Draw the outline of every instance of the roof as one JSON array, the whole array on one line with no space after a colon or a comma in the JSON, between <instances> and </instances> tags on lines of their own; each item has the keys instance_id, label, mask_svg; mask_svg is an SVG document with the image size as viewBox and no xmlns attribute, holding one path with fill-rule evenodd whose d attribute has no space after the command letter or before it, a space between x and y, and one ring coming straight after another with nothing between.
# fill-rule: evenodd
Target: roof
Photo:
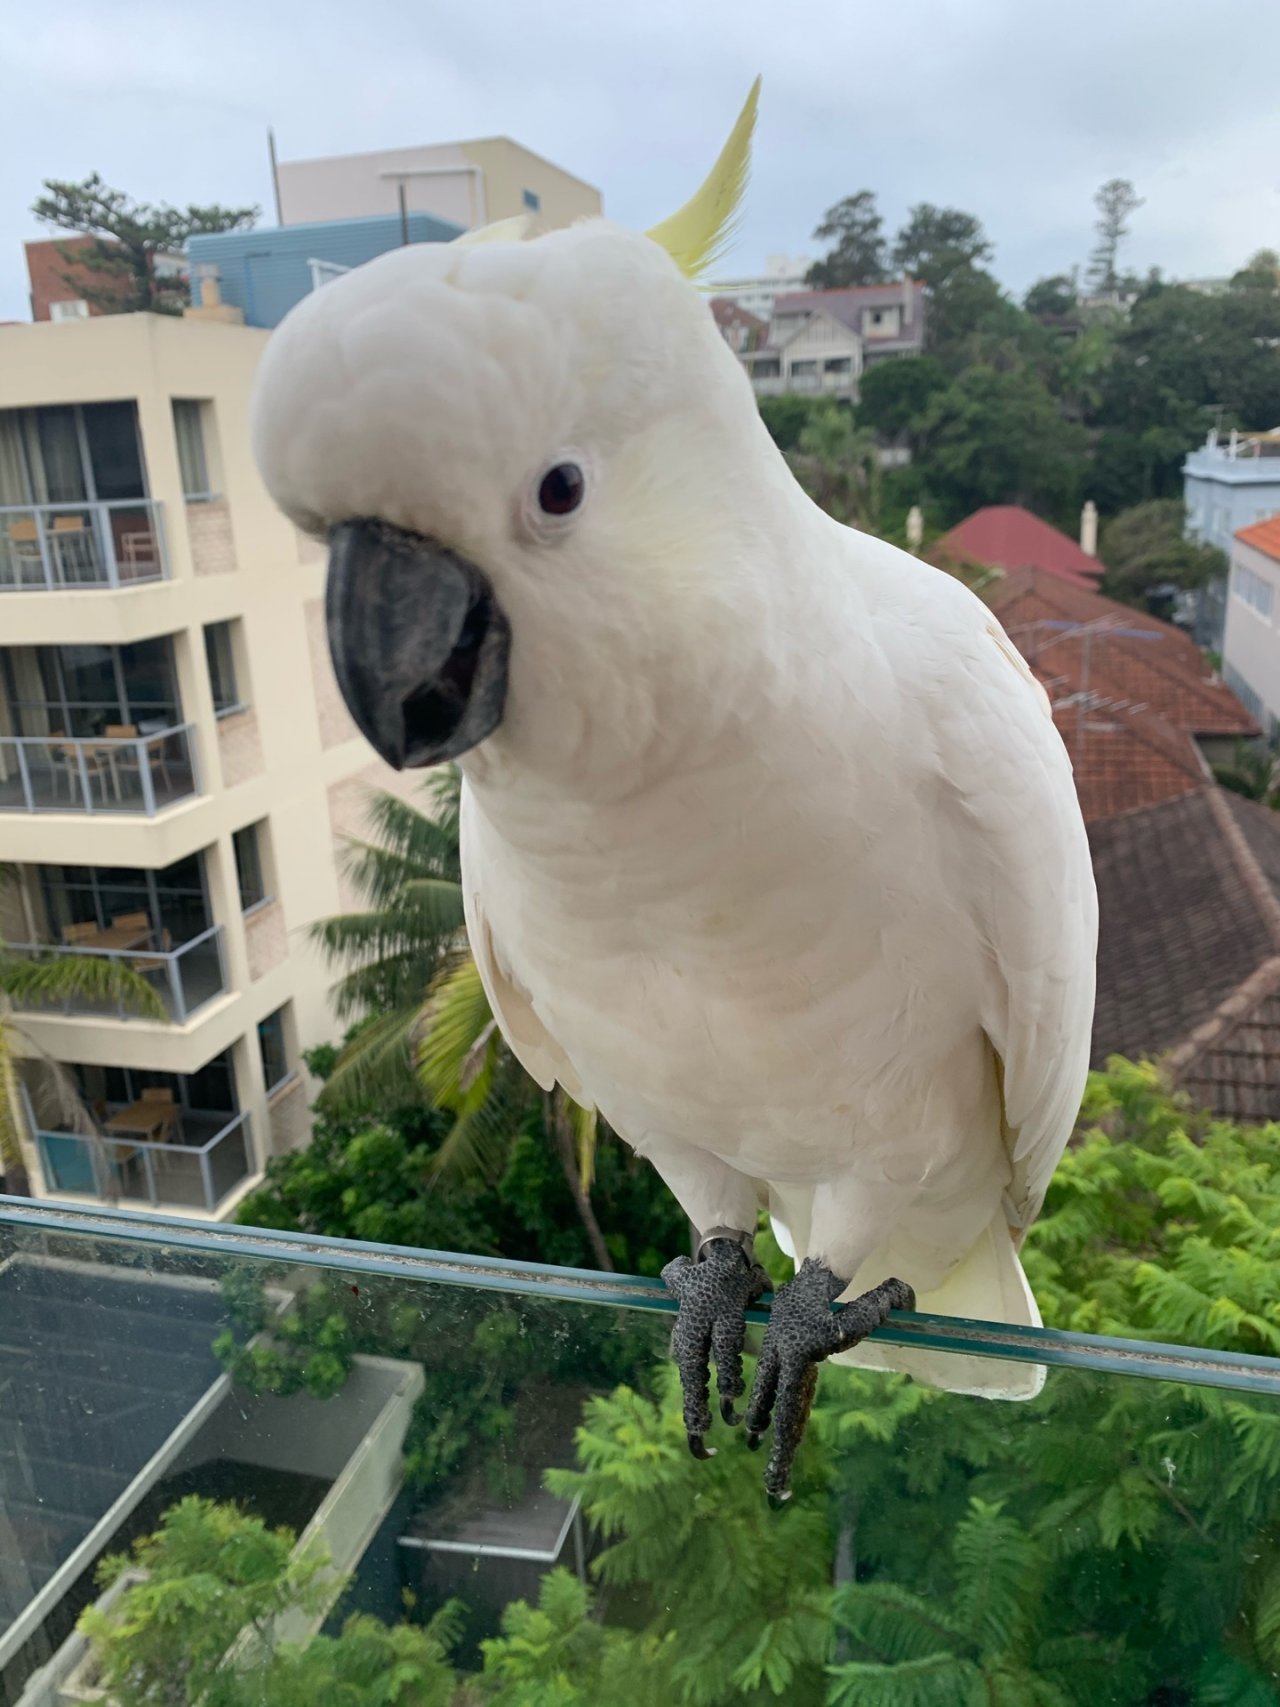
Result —
<instances>
[{"instance_id":1,"label":"roof","mask_svg":"<svg viewBox=\"0 0 1280 1707\"><path fill-rule=\"evenodd\" d=\"M1253 737L1260 731L1253 717L1210 667L1191 637L1171 624L1043 570L1025 570L1003 577L984 594L1009 636L1048 689L1054 703L1075 692L1086 692L1099 712L1150 712L1188 735L1199 737Z\"/></svg>"},{"instance_id":2,"label":"roof","mask_svg":"<svg viewBox=\"0 0 1280 1707\"><path fill-rule=\"evenodd\" d=\"M825 312L854 331L861 331L861 316L864 309L901 305L905 289L909 292L913 311L910 326L909 341L916 341L917 328L923 323L925 287L917 280L899 280L884 284L784 293L775 298L773 313L775 318L804 313Z\"/></svg>"},{"instance_id":3,"label":"roof","mask_svg":"<svg viewBox=\"0 0 1280 1707\"><path fill-rule=\"evenodd\" d=\"M1100 906L1100 935L1093 1060L1099 1067L1111 1053L1159 1056L1196 1102L1226 1119L1280 1120L1280 814L1209 784L1193 795L1089 827Z\"/></svg>"},{"instance_id":4,"label":"roof","mask_svg":"<svg viewBox=\"0 0 1280 1707\"><path fill-rule=\"evenodd\" d=\"M1192 737L1151 713L1096 703L1088 694L1061 692L1061 685L1041 678L1054 703L1054 719L1072 762L1078 796L1086 825L1186 795L1203 787L1210 775Z\"/></svg>"},{"instance_id":5,"label":"roof","mask_svg":"<svg viewBox=\"0 0 1280 1707\"><path fill-rule=\"evenodd\" d=\"M767 333L769 322L743 308L731 299L717 296L710 299L710 308L717 325L727 325L744 326L749 330L758 332L762 336Z\"/></svg>"},{"instance_id":6,"label":"roof","mask_svg":"<svg viewBox=\"0 0 1280 1707\"><path fill-rule=\"evenodd\" d=\"M1075 541L1022 506L1002 505L980 508L936 542L932 552L938 557L966 560L1009 571L1033 567L1088 587L1094 586L1104 570L1102 563L1086 554Z\"/></svg>"},{"instance_id":7,"label":"roof","mask_svg":"<svg viewBox=\"0 0 1280 1707\"><path fill-rule=\"evenodd\" d=\"M1243 543L1280 562L1280 515L1276 515L1237 530L1235 537Z\"/></svg>"}]
</instances>

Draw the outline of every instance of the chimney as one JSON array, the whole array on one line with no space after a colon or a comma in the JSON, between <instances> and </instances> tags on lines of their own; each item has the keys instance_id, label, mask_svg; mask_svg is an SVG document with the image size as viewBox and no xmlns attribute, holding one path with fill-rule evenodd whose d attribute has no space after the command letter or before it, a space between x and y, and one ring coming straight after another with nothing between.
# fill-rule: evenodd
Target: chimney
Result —
<instances>
[{"instance_id":1,"label":"chimney","mask_svg":"<svg viewBox=\"0 0 1280 1707\"><path fill-rule=\"evenodd\" d=\"M214 321L230 324L244 324L243 310L222 302L217 277L211 270L198 277L200 304L184 308L184 317Z\"/></svg>"},{"instance_id":2,"label":"chimney","mask_svg":"<svg viewBox=\"0 0 1280 1707\"><path fill-rule=\"evenodd\" d=\"M908 545L913 553L918 553L923 540L923 518L921 509L919 505L912 505L906 519L906 537Z\"/></svg>"},{"instance_id":3,"label":"chimney","mask_svg":"<svg viewBox=\"0 0 1280 1707\"><path fill-rule=\"evenodd\" d=\"M904 272L902 283L903 294L902 313L902 320L904 328L910 325L912 319L913 281L910 274Z\"/></svg>"},{"instance_id":4,"label":"chimney","mask_svg":"<svg viewBox=\"0 0 1280 1707\"><path fill-rule=\"evenodd\" d=\"M1090 499L1085 502L1081 512L1080 535L1080 549L1091 558L1096 558L1097 554L1098 513L1094 501Z\"/></svg>"}]
</instances>

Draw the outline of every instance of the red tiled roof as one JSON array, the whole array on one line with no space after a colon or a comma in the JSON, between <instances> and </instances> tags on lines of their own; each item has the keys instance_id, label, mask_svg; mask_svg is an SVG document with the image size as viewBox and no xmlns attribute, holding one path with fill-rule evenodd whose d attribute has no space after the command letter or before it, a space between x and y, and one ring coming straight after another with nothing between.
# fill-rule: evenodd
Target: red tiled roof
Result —
<instances>
[{"instance_id":1,"label":"red tiled roof","mask_svg":"<svg viewBox=\"0 0 1280 1707\"><path fill-rule=\"evenodd\" d=\"M1050 696L1055 702L1070 692L1086 691L1095 705L1152 713L1192 736L1250 737L1259 733L1257 723L1209 666L1190 637L1169 623L1068 582L1051 572L1025 570L1003 577L985 594L1011 639L1039 676L1058 685Z\"/></svg>"},{"instance_id":2,"label":"red tiled roof","mask_svg":"<svg viewBox=\"0 0 1280 1707\"><path fill-rule=\"evenodd\" d=\"M717 325L743 326L763 337L767 332L769 323L727 298L714 296L710 301L710 308Z\"/></svg>"},{"instance_id":3,"label":"red tiled roof","mask_svg":"<svg viewBox=\"0 0 1280 1707\"><path fill-rule=\"evenodd\" d=\"M1071 759L1078 796L1086 825L1182 796L1204 787L1209 775L1191 736L1150 713L1092 704L1089 696L1063 690L1068 684L1041 677L1054 705L1054 719Z\"/></svg>"},{"instance_id":4,"label":"red tiled roof","mask_svg":"<svg viewBox=\"0 0 1280 1707\"><path fill-rule=\"evenodd\" d=\"M1085 587L1095 586L1104 566L1083 552L1075 541L1021 506L1006 505L981 508L936 542L933 551L937 557L977 563L1004 570L1039 569Z\"/></svg>"},{"instance_id":5,"label":"red tiled roof","mask_svg":"<svg viewBox=\"0 0 1280 1707\"><path fill-rule=\"evenodd\" d=\"M1235 537L1251 547L1280 562L1280 515L1276 515L1236 531Z\"/></svg>"}]
</instances>

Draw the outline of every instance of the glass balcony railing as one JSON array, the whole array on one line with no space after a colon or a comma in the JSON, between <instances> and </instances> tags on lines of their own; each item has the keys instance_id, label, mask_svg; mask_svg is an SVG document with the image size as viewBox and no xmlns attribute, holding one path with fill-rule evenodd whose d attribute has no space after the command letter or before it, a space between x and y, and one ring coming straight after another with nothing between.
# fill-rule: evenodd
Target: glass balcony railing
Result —
<instances>
[{"instance_id":1,"label":"glass balcony railing","mask_svg":"<svg viewBox=\"0 0 1280 1707\"><path fill-rule=\"evenodd\" d=\"M144 500L0 507L0 592L131 586L166 578L167 569L160 504Z\"/></svg>"},{"instance_id":2,"label":"glass balcony railing","mask_svg":"<svg viewBox=\"0 0 1280 1707\"><path fill-rule=\"evenodd\" d=\"M140 1129L127 1135L112 1134L110 1113L102 1137L62 1131L37 1131L36 1136L47 1190L90 1195L112 1202L201 1209L213 1214L229 1193L248 1178L253 1169L249 1114L232 1116L185 1113L173 1118L170 1135L162 1139L144 1137Z\"/></svg>"},{"instance_id":3,"label":"glass balcony railing","mask_svg":"<svg viewBox=\"0 0 1280 1707\"><path fill-rule=\"evenodd\" d=\"M162 999L170 1020L181 1024L228 988L221 926L212 926L178 947L167 946L168 932L158 935L146 924L130 925L116 922L95 934L102 940L60 945L6 943L6 952L18 959L37 962L70 957L117 961L144 975ZM126 1019L137 1018L137 1011L120 1002L107 1003L87 995L75 994L48 1001L21 996L13 998L18 1011Z\"/></svg>"},{"instance_id":4,"label":"glass balcony railing","mask_svg":"<svg viewBox=\"0 0 1280 1707\"><path fill-rule=\"evenodd\" d=\"M974 1359L1039 1363L1047 1373L1040 1397L1018 1404L946 1394L876 1371L825 1366L787 1508L771 1511L742 1433L717 1424L710 1463L689 1456L667 1353L672 1306L660 1282L13 1199L0 1200L0 1698L27 1707L116 1699L218 1701L391 1700L356 1689L402 1678L397 1702L612 1707L1024 1703L1044 1707L1260 1707L1277 1699L1280 1500L1280 1360L920 1316L896 1316L879 1340L953 1357L959 1382ZM94 1574L109 1555L129 1555L132 1571Z\"/></svg>"},{"instance_id":5,"label":"glass balcony railing","mask_svg":"<svg viewBox=\"0 0 1280 1707\"><path fill-rule=\"evenodd\" d=\"M0 811L154 814L200 791L191 724L179 724L131 737L99 737L74 739L61 735L0 737Z\"/></svg>"}]
</instances>

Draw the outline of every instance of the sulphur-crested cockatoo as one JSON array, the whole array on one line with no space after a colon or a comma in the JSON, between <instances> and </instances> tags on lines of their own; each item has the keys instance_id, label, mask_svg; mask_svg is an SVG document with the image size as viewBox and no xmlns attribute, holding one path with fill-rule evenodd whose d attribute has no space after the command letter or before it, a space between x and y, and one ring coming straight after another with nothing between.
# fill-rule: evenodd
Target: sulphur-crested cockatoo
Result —
<instances>
[{"instance_id":1,"label":"sulphur-crested cockatoo","mask_svg":"<svg viewBox=\"0 0 1280 1707\"><path fill-rule=\"evenodd\" d=\"M502 1035L535 1080L594 1107L657 1168L702 1236L696 1255L668 1265L691 1449L704 1456L711 1352L727 1421L742 1390L744 1311L767 1284L751 1246L762 1205L800 1268L774 1299L746 1420L753 1445L777 1412L766 1486L784 1498L819 1359L844 1351L961 1390L1025 1397L1042 1371L858 1342L913 1293L927 1309L1030 1325L1039 1319L1016 1253L1070 1132L1086 1073L1094 987L1095 901L1090 858L1068 760L1041 690L988 608L958 581L828 517L802 492L760 421L749 382L690 277L717 248L744 174L755 90L709 181L681 214L642 237L599 218L533 238L510 228L388 253L303 300L269 342L253 415L256 455L270 493L299 527L329 540L328 631L337 678L356 723L392 766L462 763L462 877L471 945Z\"/></svg>"}]
</instances>

